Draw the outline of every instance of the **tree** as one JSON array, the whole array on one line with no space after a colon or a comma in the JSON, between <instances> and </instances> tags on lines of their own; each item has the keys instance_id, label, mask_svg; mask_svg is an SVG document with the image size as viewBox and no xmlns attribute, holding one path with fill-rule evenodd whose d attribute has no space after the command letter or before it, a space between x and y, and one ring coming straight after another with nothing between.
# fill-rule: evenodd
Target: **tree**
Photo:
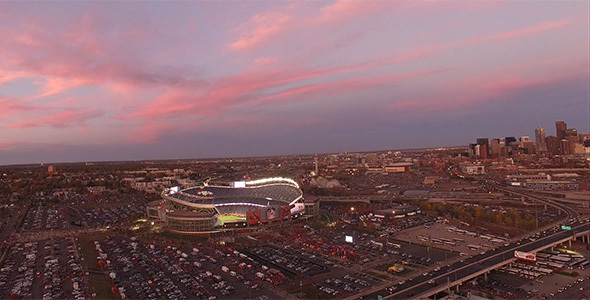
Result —
<instances>
[{"instance_id":1,"label":"tree","mask_svg":"<svg viewBox=\"0 0 590 300\"><path fill-rule=\"evenodd\" d=\"M483 211L482 207L478 206L477 208L476 206L475 212L475 216L477 219L481 219L483 212Z\"/></svg>"},{"instance_id":2,"label":"tree","mask_svg":"<svg viewBox=\"0 0 590 300\"><path fill-rule=\"evenodd\" d=\"M513 220L510 216L506 216L504 219L504 223L509 226L513 226L514 221Z\"/></svg>"},{"instance_id":3,"label":"tree","mask_svg":"<svg viewBox=\"0 0 590 300\"><path fill-rule=\"evenodd\" d=\"M374 223L370 221L368 221L367 224L367 229L369 233L374 233L376 229Z\"/></svg>"},{"instance_id":4,"label":"tree","mask_svg":"<svg viewBox=\"0 0 590 300\"><path fill-rule=\"evenodd\" d=\"M495 220L497 224L502 224L504 221L504 214L499 212L496 212Z\"/></svg>"}]
</instances>

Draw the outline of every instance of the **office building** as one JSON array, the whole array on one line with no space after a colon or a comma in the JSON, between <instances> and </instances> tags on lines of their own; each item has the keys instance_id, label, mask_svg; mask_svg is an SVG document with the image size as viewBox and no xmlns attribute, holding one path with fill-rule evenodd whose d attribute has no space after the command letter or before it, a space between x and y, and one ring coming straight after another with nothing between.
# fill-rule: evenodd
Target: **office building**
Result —
<instances>
[{"instance_id":1,"label":"office building","mask_svg":"<svg viewBox=\"0 0 590 300\"><path fill-rule=\"evenodd\" d=\"M560 154L560 139L559 139L555 136L548 136L546 139L546 143L548 152L553 155L557 155Z\"/></svg>"},{"instance_id":2,"label":"office building","mask_svg":"<svg viewBox=\"0 0 590 300\"><path fill-rule=\"evenodd\" d=\"M368 166L371 167L377 167L379 166L379 162L377 153L368 153L366 156L366 161Z\"/></svg>"},{"instance_id":3,"label":"office building","mask_svg":"<svg viewBox=\"0 0 590 300\"><path fill-rule=\"evenodd\" d=\"M567 128L567 124L563 121L558 121L554 124L556 124L556 134L557 138L561 141L565 136L565 135Z\"/></svg>"},{"instance_id":4,"label":"office building","mask_svg":"<svg viewBox=\"0 0 590 300\"><path fill-rule=\"evenodd\" d=\"M486 159L488 158L489 150L489 142L488 138L479 138L476 140L476 144L479 145L479 155L482 159Z\"/></svg>"},{"instance_id":5,"label":"office building","mask_svg":"<svg viewBox=\"0 0 590 300\"><path fill-rule=\"evenodd\" d=\"M57 174L57 170L55 166L51 165L49 166L48 167L48 174L52 175L56 175Z\"/></svg>"},{"instance_id":6,"label":"office building","mask_svg":"<svg viewBox=\"0 0 590 300\"><path fill-rule=\"evenodd\" d=\"M571 129L566 129L565 134L566 138L568 136L578 136L577 129L573 128L569 128Z\"/></svg>"},{"instance_id":7,"label":"office building","mask_svg":"<svg viewBox=\"0 0 590 300\"><path fill-rule=\"evenodd\" d=\"M559 147L561 156L562 155L568 155L571 153L570 150L570 142L566 139L562 139L560 142L560 146Z\"/></svg>"},{"instance_id":8,"label":"office building","mask_svg":"<svg viewBox=\"0 0 590 300\"><path fill-rule=\"evenodd\" d=\"M491 140L491 156L492 158L496 158L500 156L500 153L502 145L500 143L500 139L496 138Z\"/></svg>"},{"instance_id":9,"label":"office building","mask_svg":"<svg viewBox=\"0 0 590 300\"><path fill-rule=\"evenodd\" d=\"M545 132L544 128L537 127L535 131L536 147L537 152L546 152L547 150L547 146L546 141Z\"/></svg>"},{"instance_id":10,"label":"office building","mask_svg":"<svg viewBox=\"0 0 590 300\"><path fill-rule=\"evenodd\" d=\"M511 143L516 143L517 141L515 137L505 137L505 146L509 146L514 148L515 146Z\"/></svg>"},{"instance_id":11,"label":"office building","mask_svg":"<svg viewBox=\"0 0 590 300\"><path fill-rule=\"evenodd\" d=\"M524 150L525 154L535 154L536 152L536 150L535 143L531 141L526 141L521 143L521 146Z\"/></svg>"}]
</instances>

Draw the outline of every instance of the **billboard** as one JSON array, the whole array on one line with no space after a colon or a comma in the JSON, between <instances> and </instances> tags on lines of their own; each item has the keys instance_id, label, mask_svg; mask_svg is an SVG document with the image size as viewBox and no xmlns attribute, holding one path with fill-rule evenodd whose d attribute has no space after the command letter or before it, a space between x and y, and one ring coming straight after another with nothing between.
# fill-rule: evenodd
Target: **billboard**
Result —
<instances>
[{"instance_id":1,"label":"billboard","mask_svg":"<svg viewBox=\"0 0 590 300\"><path fill-rule=\"evenodd\" d=\"M281 218L282 219L289 219L291 215L291 213L290 206L282 206L281 208L280 206Z\"/></svg>"},{"instance_id":2,"label":"billboard","mask_svg":"<svg viewBox=\"0 0 590 300\"><path fill-rule=\"evenodd\" d=\"M268 208L267 211L267 219L272 220L277 218L276 209L277 208Z\"/></svg>"},{"instance_id":3,"label":"billboard","mask_svg":"<svg viewBox=\"0 0 590 300\"><path fill-rule=\"evenodd\" d=\"M259 210L256 210L252 211L248 211L247 213L247 217L249 225L255 225L260 223L260 219L261 219Z\"/></svg>"},{"instance_id":4,"label":"billboard","mask_svg":"<svg viewBox=\"0 0 590 300\"><path fill-rule=\"evenodd\" d=\"M519 251L515 251L515 257L523 260L535 262L536 260L536 254L532 253L525 252Z\"/></svg>"},{"instance_id":5,"label":"billboard","mask_svg":"<svg viewBox=\"0 0 590 300\"><path fill-rule=\"evenodd\" d=\"M304 211L305 209L304 203L295 203L293 208L291 210L291 214L296 214Z\"/></svg>"},{"instance_id":6,"label":"billboard","mask_svg":"<svg viewBox=\"0 0 590 300\"><path fill-rule=\"evenodd\" d=\"M246 186L246 182L244 181L237 181L235 182L234 183L234 188L245 188Z\"/></svg>"}]
</instances>

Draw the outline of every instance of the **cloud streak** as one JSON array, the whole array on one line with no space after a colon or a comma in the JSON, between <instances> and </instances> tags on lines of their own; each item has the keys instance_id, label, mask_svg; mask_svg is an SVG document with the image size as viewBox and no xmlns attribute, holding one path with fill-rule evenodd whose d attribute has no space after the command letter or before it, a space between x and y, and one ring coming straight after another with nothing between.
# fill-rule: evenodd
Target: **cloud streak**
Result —
<instances>
[{"instance_id":1,"label":"cloud streak","mask_svg":"<svg viewBox=\"0 0 590 300\"><path fill-rule=\"evenodd\" d=\"M103 116L106 113L101 109L97 109L92 108L88 109L71 109L64 111L47 115L41 118L25 119L9 124L6 128L15 129L35 128L43 126L51 126L57 128L72 127L70 126L84 127L89 120Z\"/></svg>"}]
</instances>

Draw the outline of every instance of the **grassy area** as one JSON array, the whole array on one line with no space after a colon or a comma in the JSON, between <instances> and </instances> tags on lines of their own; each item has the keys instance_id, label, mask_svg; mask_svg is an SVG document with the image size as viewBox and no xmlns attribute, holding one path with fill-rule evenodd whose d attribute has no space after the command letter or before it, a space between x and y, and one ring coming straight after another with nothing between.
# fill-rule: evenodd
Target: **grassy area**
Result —
<instances>
[{"instance_id":1,"label":"grassy area","mask_svg":"<svg viewBox=\"0 0 590 300\"><path fill-rule=\"evenodd\" d=\"M559 274L572 277L578 277L579 275L579 273L575 271L572 272L562 271L555 270L554 272L555 274Z\"/></svg>"},{"instance_id":2,"label":"grassy area","mask_svg":"<svg viewBox=\"0 0 590 300\"><path fill-rule=\"evenodd\" d=\"M390 267L394 265L395 264L383 264L373 267L374 269L378 271L387 272L389 268Z\"/></svg>"},{"instance_id":3,"label":"grassy area","mask_svg":"<svg viewBox=\"0 0 590 300\"><path fill-rule=\"evenodd\" d=\"M219 216L219 219L224 222L239 221L244 221L247 219L244 217L237 216L231 215L222 215L224 216Z\"/></svg>"},{"instance_id":4,"label":"grassy area","mask_svg":"<svg viewBox=\"0 0 590 300\"><path fill-rule=\"evenodd\" d=\"M242 236L239 236L235 238L234 242L237 244L248 244L252 241L246 237Z\"/></svg>"},{"instance_id":5,"label":"grassy area","mask_svg":"<svg viewBox=\"0 0 590 300\"><path fill-rule=\"evenodd\" d=\"M389 268L390 267L394 265L395 264L383 264L373 267L374 269L378 271L387 272ZM404 276L412 272L413 270L409 268L408 267L407 265L403 265L404 270L400 272L391 274L399 276Z\"/></svg>"},{"instance_id":6,"label":"grassy area","mask_svg":"<svg viewBox=\"0 0 590 300\"><path fill-rule=\"evenodd\" d=\"M406 266L404 266L404 271L397 273L396 274L396 275L401 276L406 276L413 272L413 269L411 269Z\"/></svg>"},{"instance_id":7,"label":"grassy area","mask_svg":"<svg viewBox=\"0 0 590 300\"><path fill-rule=\"evenodd\" d=\"M106 274L98 274L93 272L103 272L99 268L97 259L98 253L95 247L94 241L106 237L106 233L102 234L96 234L92 237L82 236L77 237L76 245L80 248L79 253L80 258L83 258L82 265L85 269L91 271L87 278L91 293L96 293L96 299L113 299L113 295L111 291L111 287L110 280Z\"/></svg>"},{"instance_id":8,"label":"grassy area","mask_svg":"<svg viewBox=\"0 0 590 300\"><path fill-rule=\"evenodd\" d=\"M110 279L106 275L96 274L90 273L88 277L87 276L91 293L96 293L96 297L93 299L114 299L113 292L112 294Z\"/></svg>"},{"instance_id":9,"label":"grassy area","mask_svg":"<svg viewBox=\"0 0 590 300\"><path fill-rule=\"evenodd\" d=\"M387 276L387 275L374 272L368 271L366 273L371 275L375 277L387 280L391 279Z\"/></svg>"}]
</instances>

